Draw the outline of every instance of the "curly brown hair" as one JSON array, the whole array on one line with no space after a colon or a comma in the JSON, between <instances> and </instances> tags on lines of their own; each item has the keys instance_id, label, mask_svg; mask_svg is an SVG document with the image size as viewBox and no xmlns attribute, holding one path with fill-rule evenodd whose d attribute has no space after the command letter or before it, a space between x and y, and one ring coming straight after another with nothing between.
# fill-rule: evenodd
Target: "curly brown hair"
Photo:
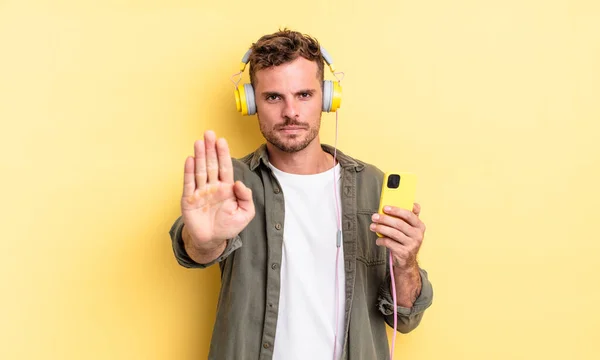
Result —
<instances>
[{"instance_id":1,"label":"curly brown hair","mask_svg":"<svg viewBox=\"0 0 600 360\"><path fill-rule=\"evenodd\" d=\"M256 87L256 80L255 73L260 70L290 62L296 59L300 56L308 60L316 62L318 67L317 77L323 82L324 76L324 61L318 40L308 35L287 29L283 29L271 34L262 36L257 42L252 44L251 49L252 51L249 58L250 69L249 72L251 84Z\"/></svg>"}]
</instances>

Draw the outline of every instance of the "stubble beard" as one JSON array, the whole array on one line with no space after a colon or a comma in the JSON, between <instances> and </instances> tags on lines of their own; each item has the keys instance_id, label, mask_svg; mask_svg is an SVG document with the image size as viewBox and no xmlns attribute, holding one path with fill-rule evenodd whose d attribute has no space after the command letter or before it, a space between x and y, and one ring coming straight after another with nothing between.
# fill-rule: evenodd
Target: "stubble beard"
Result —
<instances>
[{"instance_id":1,"label":"stubble beard","mask_svg":"<svg viewBox=\"0 0 600 360\"><path fill-rule=\"evenodd\" d=\"M266 140L278 149L287 153L293 153L298 152L306 148L318 135L320 129L321 117L315 127L310 127L308 124L299 122L291 119L286 119L285 123L275 126L274 128L268 129L261 123L259 117L259 124L260 130ZM290 126L293 125L304 126L308 128L308 132L302 135L286 135L283 137L278 136L280 128L284 126ZM301 136L305 136L304 139L299 140Z\"/></svg>"}]
</instances>

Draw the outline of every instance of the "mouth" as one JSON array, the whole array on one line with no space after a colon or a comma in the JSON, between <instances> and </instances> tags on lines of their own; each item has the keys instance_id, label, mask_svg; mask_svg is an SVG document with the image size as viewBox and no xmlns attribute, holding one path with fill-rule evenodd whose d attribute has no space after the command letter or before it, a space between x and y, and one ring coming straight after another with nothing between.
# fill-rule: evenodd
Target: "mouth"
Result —
<instances>
[{"instance_id":1,"label":"mouth","mask_svg":"<svg viewBox=\"0 0 600 360\"><path fill-rule=\"evenodd\" d=\"M303 131L307 129L306 128L305 126L297 125L284 125L286 126L282 126L277 129L281 132L288 134L298 133Z\"/></svg>"}]
</instances>

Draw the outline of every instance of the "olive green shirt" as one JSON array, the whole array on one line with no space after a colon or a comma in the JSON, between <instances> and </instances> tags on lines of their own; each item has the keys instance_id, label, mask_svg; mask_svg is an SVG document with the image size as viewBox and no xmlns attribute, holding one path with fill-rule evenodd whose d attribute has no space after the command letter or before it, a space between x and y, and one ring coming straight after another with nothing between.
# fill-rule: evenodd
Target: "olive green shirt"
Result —
<instances>
[{"instance_id":1,"label":"olive green shirt","mask_svg":"<svg viewBox=\"0 0 600 360\"><path fill-rule=\"evenodd\" d=\"M282 252L284 215L284 195L278 182L268 166L268 153L264 144L254 152L240 159L233 159L235 180L240 180L251 189L256 211L255 217L241 233L228 241L225 252L211 263L197 264L186 254L181 235L183 224L181 216L176 220L170 231L174 253L179 264L187 268L205 268L218 262L221 272L221 286L208 359L213 360L272 360L278 316L278 307L280 292L280 267ZM346 302L345 309L344 349L341 360L377 360L389 359L389 348L385 325L393 326L393 301L390 293L389 256L386 248L376 245L377 235L369 229L372 214L377 212L384 173L374 166L352 158L337 150L337 158L341 168L341 195L343 246ZM402 333L407 333L418 327L424 312L432 303L433 289L425 270L420 269L422 284L421 293L411 308L398 307L397 330ZM323 149L332 154L334 149L327 145L322 145Z\"/></svg>"}]
</instances>

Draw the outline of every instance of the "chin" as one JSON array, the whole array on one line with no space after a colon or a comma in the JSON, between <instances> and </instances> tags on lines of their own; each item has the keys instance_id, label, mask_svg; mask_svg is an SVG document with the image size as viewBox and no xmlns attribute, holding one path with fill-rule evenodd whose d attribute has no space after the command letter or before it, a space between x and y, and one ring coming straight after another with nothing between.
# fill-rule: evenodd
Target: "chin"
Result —
<instances>
[{"instance_id":1,"label":"chin","mask_svg":"<svg viewBox=\"0 0 600 360\"><path fill-rule=\"evenodd\" d=\"M276 148L283 152L290 153L298 152L303 150L311 144L318 136L319 128L309 128L298 133L285 134L285 132L272 129L267 130L261 126L260 130L267 142L274 146Z\"/></svg>"},{"instance_id":2,"label":"chin","mask_svg":"<svg viewBox=\"0 0 600 360\"><path fill-rule=\"evenodd\" d=\"M295 153L303 150L310 144L306 142L298 142L286 141L288 142L283 142L273 143L274 147L275 146L282 151L289 153Z\"/></svg>"},{"instance_id":3,"label":"chin","mask_svg":"<svg viewBox=\"0 0 600 360\"><path fill-rule=\"evenodd\" d=\"M287 153L293 153L302 151L313 141L306 136L301 136L294 135L292 136L286 136L267 139L271 144L280 150Z\"/></svg>"}]
</instances>

